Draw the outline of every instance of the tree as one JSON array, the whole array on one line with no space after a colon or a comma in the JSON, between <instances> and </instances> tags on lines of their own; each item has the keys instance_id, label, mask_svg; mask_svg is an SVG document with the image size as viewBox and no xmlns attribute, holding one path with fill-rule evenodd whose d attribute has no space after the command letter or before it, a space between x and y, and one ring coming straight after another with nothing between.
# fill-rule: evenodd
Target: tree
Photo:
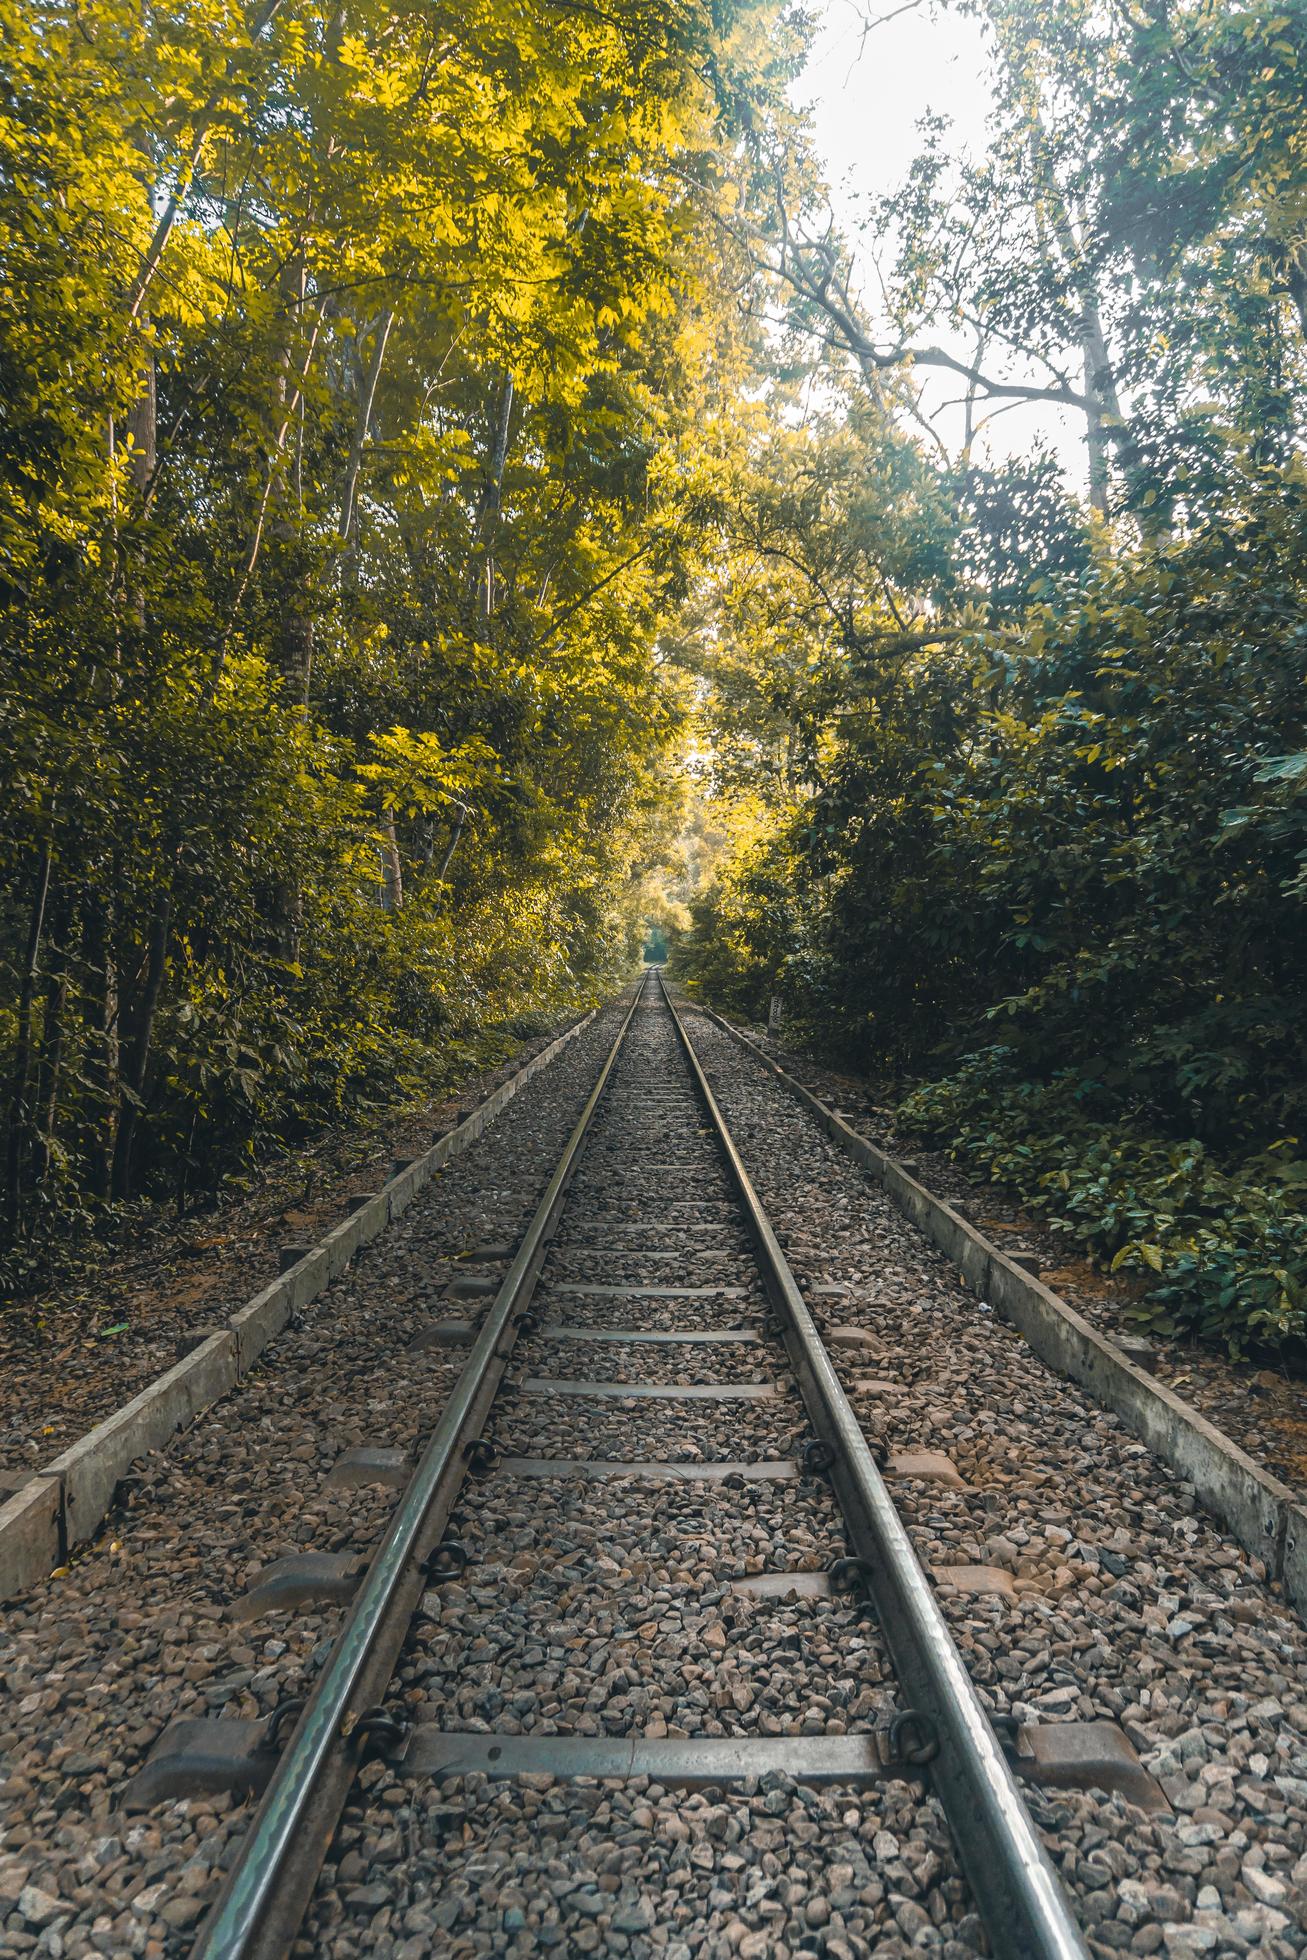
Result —
<instances>
[{"instance_id":1,"label":"tree","mask_svg":"<svg viewBox=\"0 0 1307 1960\"><path fill-rule=\"evenodd\" d=\"M12 738L0 778L0 1035L8 1097L7 1220L19 1265L61 1210L208 1185L257 1150L430 1066L448 1029L577 995L630 951L633 885L659 830L681 705L654 646L665 599L684 590L717 441L739 376L734 308L705 249L711 210L727 201L744 95L766 116L781 86L768 6L528 15L493 0L454 10L189 0L164 11L41 0L6 19L6 116L0 120L0 542L5 552L3 702Z\"/></svg>"}]
</instances>

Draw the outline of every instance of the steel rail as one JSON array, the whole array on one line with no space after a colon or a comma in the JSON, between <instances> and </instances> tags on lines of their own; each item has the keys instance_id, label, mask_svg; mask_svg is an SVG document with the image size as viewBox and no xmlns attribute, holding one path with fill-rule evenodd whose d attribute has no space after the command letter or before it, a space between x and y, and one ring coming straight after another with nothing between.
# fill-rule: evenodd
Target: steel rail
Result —
<instances>
[{"instance_id":1,"label":"steel rail","mask_svg":"<svg viewBox=\"0 0 1307 1960\"><path fill-rule=\"evenodd\" d=\"M499 1386L590 1125L647 982L645 974L438 1422L375 1554L324 1666L295 1726L192 1953L192 1960L281 1960L295 1938L358 1768L365 1716L385 1692L428 1577L423 1568L440 1540L468 1468L468 1449L476 1439Z\"/></svg>"},{"instance_id":2,"label":"steel rail","mask_svg":"<svg viewBox=\"0 0 1307 1960\"><path fill-rule=\"evenodd\" d=\"M829 1473L903 1689L915 1710L928 1716L938 1740L938 1754L930 1766L930 1779L940 1798L997 1960L1087 1960L1088 1950L1057 1875L1029 1816L1009 1767L808 1308L731 1136L701 1064L659 970L659 985L743 1210L809 1416L830 1455Z\"/></svg>"}]
</instances>

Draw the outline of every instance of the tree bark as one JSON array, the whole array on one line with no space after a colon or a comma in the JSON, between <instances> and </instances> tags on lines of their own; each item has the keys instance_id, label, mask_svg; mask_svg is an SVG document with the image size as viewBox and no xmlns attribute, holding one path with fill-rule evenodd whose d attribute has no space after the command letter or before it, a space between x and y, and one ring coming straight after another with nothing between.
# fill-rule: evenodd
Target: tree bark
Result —
<instances>
[{"instance_id":1,"label":"tree bark","mask_svg":"<svg viewBox=\"0 0 1307 1960\"><path fill-rule=\"evenodd\" d=\"M357 500L363 453L372 419L376 393L389 337L395 318L394 308L384 314L375 331L373 349L361 391L348 460L341 509L341 533L347 578L356 561Z\"/></svg>"},{"instance_id":2,"label":"tree bark","mask_svg":"<svg viewBox=\"0 0 1307 1960\"><path fill-rule=\"evenodd\" d=\"M119 1030L119 992L115 944L113 895L119 888L118 867L113 864L98 867L104 878L105 901L102 910L92 900L87 909L84 928L85 959L90 972L99 976L98 1025L89 1031L86 1073L100 1111L92 1111L83 1146L88 1164L88 1184L100 1200L108 1199L116 1129L120 1053Z\"/></svg>"},{"instance_id":3,"label":"tree bark","mask_svg":"<svg viewBox=\"0 0 1307 1960\"><path fill-rule=\"evenodd\" d=\"M283 283L289 321L283 345L272 457L289 447L290 453L280 473L271 462L274 511L271 534L276 547L276 585L279 597L278 620L274 635L277 661L288 699L307 717L310 698L315 640L315 620L311 597L313 569L307 547L302 472L302 419L304 394L322 314L311 331L303 360L295 367L297 334L302 330L307 284L307 265L302 248L285 272ZM304 900L298 877L279 880L273 895L271 926L277 955L289 965L298 961ZM292 426L299 415L301 427L292 437Z\"/></svg>"},{"instance_id":4,"label":"tree bark","mask_svg":"<svg viewBox=\"0 0 1307 1960\"><path fill-rule=\"evenodd\" d=\"M210 695L216 687L225 665L227 649L247 592L259 565L269 513L281 468L292 421L301 404L323 316L322 304L318 308L294 391L283 403L281 419L274 431L265 471L264 482L249 552L238 582L237 589L215 647L209 683Z\"/></svg>"},{"instance_id":5,"label":"tree bark","mask_svg":"<svg viewBox=\"0 0 1307 1960\"><path fill-rule=\"evenodd\" d=\"M1042 173L1054 230L1070 282L1081 303L1080 331L1084 366L1091 505L1105 515L1110 501L1109 461L1115 456L1127 486L1140 488L1140 465L1137 447L1118 391L1114 365L1103 324L1098 292L1064 197L1050 170ZM1044 127L1036 120L1036 141L1032 146L1032 161L1037 169L1042 163ZM1148 521L1154 529L1166 523L1160 507Z\"/></svg>"},{"instance_id":6,"label":"tree bark","mask_svg":"<svg viewBox=\"0 0 1307 1960\"><path fill-rule=\"evenodd\" d=\"M509 444L512 411L514 403L514 386L511 376L505 375L497 430L491 464L490 509L496 516L501 508L503 479Z\"/></svg>"},{"instance_id":7,"label":"tree bark","mask_svg":"<svg viewBox=\"0 0 1307 1960\"><path fill-rule=\"evenodd\" d=\"M36 1099L41 1121L40 1159L35 1182L44 1187L51 1175L59 1115L59 1105L66 1037L66 1018L69 988L68 935L72 921L71 908L66 898L58 908L47 934L47 981L42 1013L42 1043Z\"/></svg>"},{"instance_id":8,"label":"tree bark","mask_svg":"<svg viewBox=\"0 0 1307 1960\"><path fill-rule=\"evenodd\" d=\"M502 387L486 475L478 502L472 533L472 562L470 568L470 599L480 594L479 610L486 619L490 617L494 603L493 521L501 509L503 479L510 440L512 411L514 403L514 386L511 376L505 374ZM486 546L484 557L477 555L483 541Z\"/></svg>"},{"instance_id":9,"label":"tree bark","mask_svg":"<svg viewBox=\"0 0 1307 1960\"><path fill-rule=\"evenodd\" d=\"M33 1008L39 971L40 949L51 876L51 851L48 839L42 845L33 886L18 1007L15 1053L11 1080L9 1133L6 1157L6 1220L10 1240L17 1238L21 1213L21 1186L24 1151L30 1142L31 1124L26 1100L31 1057Z\"/></svg>"},{"instance_id":10,"label":"tree bark","mask_svg":"<svg viewBox=\"0 0 1307 1960\"><path fill-rule=\"evenodd\" d=\"M1060 185L1045 164L1045 134L1042 121L1035 117L1030 147L1032 176L1042 195L1068 278L1080 302L1080 335L1083 364L1090 507L1106 516L1110 501L1110 456L1115 447L1127 476L1131 470L1132 444L1117 388L1113 363L1103 324L1097 289L1084 261L1084 254Z\"/></svg>"},{"instance_id":11,"label":"tree bark","mask_svg":"<svg viewBox=\"0 0 1307 1960\"><path fill-rule=\"evenodd\" d=\"M112 1166L110 1194L114 1200L127 1200L133 1193L133 1148L140 1112L144 1102L153 1031L167 961L172 905L170 893L157 898L149 928L145 971L134 1012L123 1074Z\"/></svg>"},{"instance_id":12,"label":"tree bark","mask_svg":"<svg viewBox=\"0 0 1307 1960\"><path fill-rule=\"evenodd\" d=\"M383 909L393 913L402 909L404 898L402 868L396 834L394 812L388 809L383 812L381 830L382 837L381 850L383 870Z\"/></svg>"},{"instance_id":13,"label":"tree bark","mask_svg":"<svg viewBox=\"0 0 1307 1960\"><path fill-rule=\"evenodd\" d=\"M458 806L458 815L438 872L437 883L444 883L464 829L469 809L462 802Z\"/></svg>"},{"instance_id":14,"label":"tree bark","mask_svg":"<svg viewBox=\"0 0 1307 1960\"><path fill-rule=\"evenodd\" d=\"M1115 389L1111 382L1110 361L1097 309L1087 305L1082 318L1082 347L1084 367L1084 389L1088 402L1086 413L1089 500L1092 509L1105 516L1108 512L1110 491L1108 435L1104 411L1103 387L1106 379L1115 400Z\"/></svg>"},{"instance_id":15,"label":"tree bark","mask_svg":"<svg viewBox=\"0 0 1307 1960\"><path fill-rule=\"evenodd\" d=\"M157 373L154 352L147 352L143 369L141 393L128 415L127 432L132 441L131 472L134 486L143 497L153 475L157 460Z\"/></svg>"},{"instance_id":16,"label":"tree bark","mask_svg":"<svg viewBox=\"0 0 1307 1960\"><path fill-rule=\"evenodd\" d=\"M271 532L279 548L280 602L276 639L278 662L290 698L303 708L308 706L314 646L313 613L306 600L310 570L305 551L302 464L299 441L293 442L291 464L274 480L274 516ZM280 441L289 438L292 422L302 409L307 361L296 375L294 360L297 331L302 321L307 284L307 268L302 250L286 270L283 285L289 321L281 357L276 418Z\"/></svg>"}]
</instances>

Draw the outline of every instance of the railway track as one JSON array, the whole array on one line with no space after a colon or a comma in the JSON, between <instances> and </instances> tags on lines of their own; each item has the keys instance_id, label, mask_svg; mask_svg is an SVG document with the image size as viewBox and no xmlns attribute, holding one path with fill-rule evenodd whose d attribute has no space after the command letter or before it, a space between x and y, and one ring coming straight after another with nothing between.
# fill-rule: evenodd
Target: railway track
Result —
<instances>
[{"instance_id":1,"label":"railway track","mask_svg":"<svg viewBox=\"0 0 1307 1960\"><path fill-rule=\"evenodd\" d=\"M67 1844L64 1873L10 1892L15 1952L221 1956L616 1952L681 1960L936 1950L1024 1955L1139 1952L1298 1952L1287 1882L1293 1842L1253 1745L1286 1711L1266 1695L1230 1715L1232 1684L1285 1691L1303 1646L1276 1621L1234 1634L1228 1664L1183 1667L1200 1719L1249 1731L1230 1745L1230 1790L1202 1757L1210 1806L1184 1799L1176 1819L1120 1730L1093 1717L1128 1712L1142 1738L1152 1695L1164 1738L1182 1734L1149 1633L1114 1650L1063 1622L1058 1593L965 1560L997 1493L970 1488L948 1443L947 1366L847 1323L847 1280L812 1281L861 1261L841 1177L760 1074L731 1063L702 1020L690 1037L655 975L597 1022L553 1080L537 1080L478 1165L465 1162L342 1282L335 1309L287 1336L287 1354L193 1432L179 1463L72 1576L86 1610L46 1600L17 1637L30 1648L28 1723L50 1716L53 1744L15 1778L20 1845ZM958 1441L992 1424L991 1327L965 1330L953 1356L977 1384ZM1024 1598L1038 1617L1007 1655L1002 1618ZM1208 1942L1203 1888L1224 1887L1220 1938ZM1051 1691L1051 1721L1012 1696L1030 1680ZM695 1050L701 1045L742 1141L745 1164ZM798 1276L750 1181L760 1168ZM1236 1817L1262 1830L1226 1865ZM1236 1587L1245 1576L1226 1551L1204 1548ZM7 1838L0 1835L0 1928L5 1924ZM159 1733L155 1702L184 1716Z\"/></svg>"},{"instance_id":2,"label":"railway track","mask_svg":"<svg viewBox=\"0 0 1307 1960\"><path fill-rule=\"evenodd\" d=\"M995 1953L1068 1957L1086 1951L1072 1913L889 1496L887 1477L933 1474L924 1458L895 1459L865 1439L662 981L644 980L634 999L532 1219L486 1312L465 1367L354 1596L345 1622L305 1707L277 1725L287 1738L194 1954L201 1960L284 1954L295 1938L365 1749L385 1750L411 1774L638 1776L677 1787L743 1784L777 1770L814 1783L858 1785L925 1771L941 1803ZM465 1543L446 1534L466 1481L519 1483L524 1505L557 1519L558 1490L599 1485L614 1494L603 1556L586 1506L575 1530L554 1525L551 1549L565 1565L612 1569L639 1555L648 1517L669 1485L692 1494L687 1523L702 1529L708 1507L752 1517L798 1485L806 1545L823 1548L824 1570L776 1568L739 1581L740 1593L762 1599L830 1589L874 1602L873 1613L845 1612L821 1702L850 1714L784 1727L784 1703L765 1734L747 1717L767 1704L747 1682L708 1734L638 1732L558 1734L449 1726L472 1662L457 1642L434 1662L422 1698L430 1719L411 1724L386 1697L423 1595L475 1565L511 1566L515 1532L468 1495ZM163 1746L142 1794L154 1793L216 1739L188 1733ZM264 1583L267 1602L342 1573L313 1567L313 1554ZM526 1636L554 1605L549 1568L508 1616ZM704 1592L689 1575L665 1607L691 1620ZM269 1754L266 1735L250 1739L250 1758Z\"/></svg>"}]
</instances>

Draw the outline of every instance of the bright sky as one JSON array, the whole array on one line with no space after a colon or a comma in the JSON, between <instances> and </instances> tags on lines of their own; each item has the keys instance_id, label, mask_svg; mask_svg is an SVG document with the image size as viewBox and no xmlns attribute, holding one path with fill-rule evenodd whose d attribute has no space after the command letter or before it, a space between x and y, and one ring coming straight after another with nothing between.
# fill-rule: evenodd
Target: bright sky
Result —
<instances>
[{"instance_id":1,"label":"bright sky","mask_svg":"<svg viewBox=\"0 0 1307 1960\"><path fill-rule=\"evenodd\" d=\"M924 1L864 33L864 22L890 13L900 0L825 0L825 20L806 73L794 92L798 101L811 105L818 149L824 158L838 218L852 234L866 199L886 193L901 181L919 144L915 126L928 111L950 118L954 153L983 151L990 98L986 49L978 21ZM1038 433L1056 447L1073 484L1084 481L1083 431L1057 411L1041 405L1022 406L1000 414L985 433L995 458L1026 449ZM961 416L941 419L941 431L952 444L960 438ZM927 400L956 393L955 387L933 382ZM953 341L950 351L968 355L970 345Z\"/></svg>"},{"instance_id":2,"label":"bright sky","mask_svg":"<svg viewBox=\"0 0 1307 1960\"><path fill-rule=\"evenodd\" d=\"M864 20L877 17L876 0L869 0L866 12L851 0L826 0L825 17L800 93L815 102L819 138L837 189L849 178L855 189L885 189L901 177L917 146L916 123L928 110L951 118L958 147L983 148L989 94L984 82L986 59L978 22L952 12L941 13L923 4L882 23L864 36Z\"/></svg>"}]
</instances>

